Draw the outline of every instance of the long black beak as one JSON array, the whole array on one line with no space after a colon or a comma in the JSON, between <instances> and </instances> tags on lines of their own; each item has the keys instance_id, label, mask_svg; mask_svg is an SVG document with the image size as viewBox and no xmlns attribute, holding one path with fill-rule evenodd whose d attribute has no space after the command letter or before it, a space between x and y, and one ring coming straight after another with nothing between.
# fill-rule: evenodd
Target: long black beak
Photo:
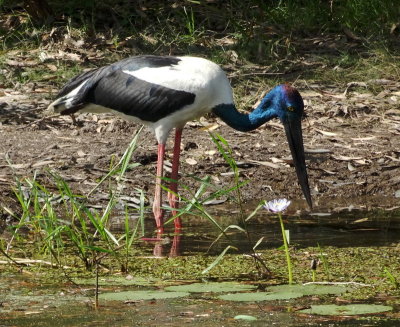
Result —
<instances>
[{"instance_id":1,"label":"long black beak","mask_svg":"<svg viewBox=\"0 0 400 327\"><path fill-rule=\"evenodd\" d=\"M306 169L304 149L302 133L301 124L301 120L289 120L289 119L283 123L291 152L297 175L298 179L300 185L307 202L310 208L312 208L312 202L308 180L307 170Z\"/></svg>"}]
</instances>

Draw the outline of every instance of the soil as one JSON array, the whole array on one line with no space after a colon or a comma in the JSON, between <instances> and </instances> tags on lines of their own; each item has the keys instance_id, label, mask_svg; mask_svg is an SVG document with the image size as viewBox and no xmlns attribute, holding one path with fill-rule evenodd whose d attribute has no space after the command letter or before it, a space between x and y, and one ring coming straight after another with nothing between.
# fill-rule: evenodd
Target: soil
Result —
<instances>
[{"instance_id":1,"label":"soil","mask_svg":"<svg viewBox=\"0 0 400 327\"><path fill-rule=\"evenodd\" d=\"M306 148L309 179L314 204L314 208L359 207L366 209L373 207L392 207L397 205L400 191L400 95L398 82L388 80L375 80L367 82L348 84L346 88L320 87L298 82L296 86L304 98L308 117L303 122L304 143ZM43 118L42 113L50 101L47 93L33 89L30 93L6 89L0 97L1 127L2 141L0 145L0 192L3 205L15 211L18 206L13 190L17 179L35 177L51 190L56 188L47 169L60 175L77 194L87 194L121 157L140 125L125 121L112 115L98 115L88 114L77 116L75 125L69 116ZM218 187L233 185L234 181L232 170L222 157L211 139L205 126L223 136L231 147L240 172L241 179L250 181L240 189L242 198L246 202L285 197L294 200L298 199L296 209L308 210L297 181L283 129L277 119L248 134L235 131L210 114L198 121L188 123L183 134L180 175L182 184L188 188L182 192L185 197L199 188L200 184L196 179L211 175L211 182ZM151 132L145 128L140 135L138 149L134 152L132 161L141 165L128 171L121 193L133 201L137 194L136 189L143 189L151 203L154 186L157 144ZM110 184L106 181L93 196L93 201L99 204L109 196ZM172 148L172 134L168 144L168 150ZM374 93L371 89L379 85L379 91ZM167 164L172 160L168 153Z\"/></svg>"}]
</instances>

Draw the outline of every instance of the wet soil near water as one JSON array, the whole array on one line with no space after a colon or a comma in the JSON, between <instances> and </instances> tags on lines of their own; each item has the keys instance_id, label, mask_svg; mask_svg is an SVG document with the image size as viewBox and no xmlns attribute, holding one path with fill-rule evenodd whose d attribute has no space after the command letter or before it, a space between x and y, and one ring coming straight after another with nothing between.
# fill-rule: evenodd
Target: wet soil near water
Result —
<instances>
[{"instance_id":1,"label":"wet soil near water","mask_svg":"<svg viewBox=\"0 0 400 327\"><path fill-rule=\"evenodd\" d=\"M400 189L400 115L398 109L400 98L393 82L387 81L379 95L373 95L367 90L360 92L348 87L345 93L329 93L298 86L304 98L308 117L303 122L303 131L310 186L315 208L355 207L367 210L376 207L392 208L397 206ZM120 159L140 125L122 120L112 115L98 115L88 114L77 116L77 124L73 124L69 116L43 119L42 114L49 101L40 93L25 94L14 92L13 96L1 96L0 191L3 203L13 209L17 204L12 190L16 177L31 177L36 173L38 179L46 185L48 176L44 171L49 168L65 179L77 194L86 194L110 169L111 163ZM188 123L183 134L180 174L182 184L195 191L200 184L196 179L211 175L211 181L217 188L233 184L232 170L219 153L204 125L223 136L231 147L240 172L241 179L250 181L240 189L243 202L285 197L294 200L303 198L297 179L283 129L278 120L271 121L253 132L243 134L232 129L211 115L197 121ZM138 146L131 161L141 164L127 173L122 194L135 197L135 188L143 189L151 202L155 180L155 168L157 145L153 135L146 127L140 135ZM93 200L99 202L107 198L109 184L104 183ZM297 202L297 209L308 210L305 200ZM167 171L172 158L169 151L166 160ZM173 134L166 147L171 151ZM184 197L189 195L183 191Z\"/></svg>"}]
</instances>

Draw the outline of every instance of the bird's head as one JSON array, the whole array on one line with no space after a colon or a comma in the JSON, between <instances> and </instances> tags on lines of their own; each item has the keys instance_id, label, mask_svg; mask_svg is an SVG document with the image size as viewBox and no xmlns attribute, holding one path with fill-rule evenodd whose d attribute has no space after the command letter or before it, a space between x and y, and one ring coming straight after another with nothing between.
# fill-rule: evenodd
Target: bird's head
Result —
<instances>
[{"instance_id":1,"label":"bird's head","mask_svg":"<svg viewBox=\"0 0 400 327\"><path fill-rule=\"evenodd\" d=\"M288 84L283 84L275 87L267 94L263 100L265 104L265 109L273 111L273 115L281 120L282 124L290 120L301 120L304 115L304 103L302 98L299 92L295 88Z\"/></svg>"},{"instance_id":2,"label":"bird's head","mask_svg":"<svg viewBox=\"0 0 400 327\"><path fill-rule=\"evenodd\" d=\"M264 99L266 101L268 109L273 111L273 115L279 118L284 126L285 131L295 167L299 183L309 206L312 207L312 203L306 167L302 131L301 122L304 115L304 102L299 92L294 88L288 84L283 84L275 87Z\"/></svg>"}]
</instances>

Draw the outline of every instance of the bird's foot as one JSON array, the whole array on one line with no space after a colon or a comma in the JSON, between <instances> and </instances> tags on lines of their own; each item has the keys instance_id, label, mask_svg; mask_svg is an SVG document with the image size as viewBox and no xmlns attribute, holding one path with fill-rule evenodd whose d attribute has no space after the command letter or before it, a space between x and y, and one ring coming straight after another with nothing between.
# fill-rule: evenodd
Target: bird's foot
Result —
<instances>
[{"instance_id":1,"label":"bird's foot","mask_svg":"<svg viewBox=\"0 0 400 327\"><path fill-rule=\"evenodd\" d=\"M153 242L166 242L164 241L168 239L168 237L164 237L163 239L164 230L163 228L158 228L156 237L142 237L141 239L142 241ZM159 230L161 229L161 231Z\"/></svg>"}]
</instances>

